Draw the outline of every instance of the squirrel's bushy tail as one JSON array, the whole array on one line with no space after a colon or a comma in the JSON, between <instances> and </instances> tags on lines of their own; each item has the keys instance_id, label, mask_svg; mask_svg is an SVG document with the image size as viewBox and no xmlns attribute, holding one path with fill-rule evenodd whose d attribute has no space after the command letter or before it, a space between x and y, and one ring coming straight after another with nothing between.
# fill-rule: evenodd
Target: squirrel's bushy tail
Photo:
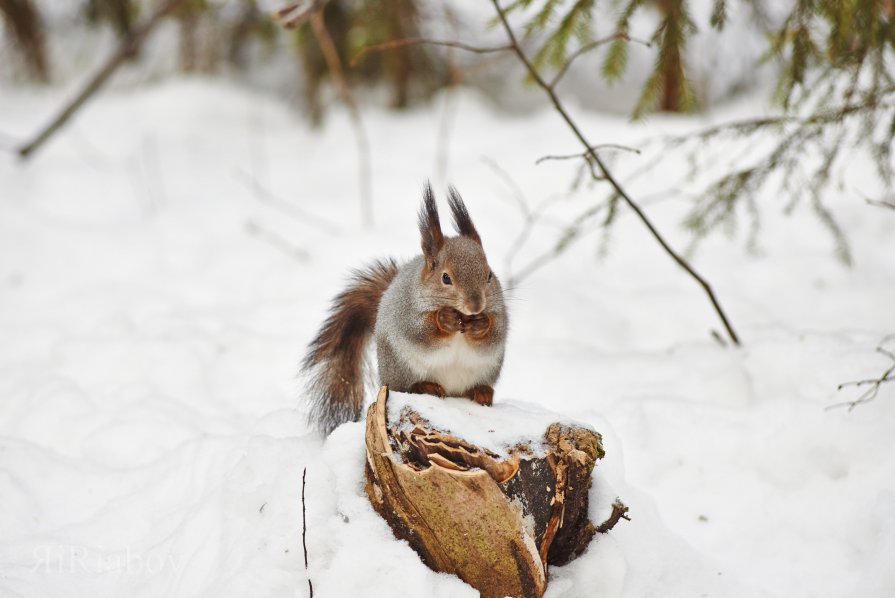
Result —
<instances>
[{"instance_id":1,"label":"squirrel's bushy tail","mask_svg":"<svg viewBox=\"0 0 895 598\"><path fill-rule=\"evenodd\" d=\"M378 307L383 294L397 273L398 268L394 260L376 262L362 270L355 271L348 287L335 298L329 316L310 345L302 364L302 370L308 380L307 389L311 403L310 421L327 434L343 422L359 420L364 398L364 389L362 368L364 353L374 329Z\"/></svg>"}]
</instances>

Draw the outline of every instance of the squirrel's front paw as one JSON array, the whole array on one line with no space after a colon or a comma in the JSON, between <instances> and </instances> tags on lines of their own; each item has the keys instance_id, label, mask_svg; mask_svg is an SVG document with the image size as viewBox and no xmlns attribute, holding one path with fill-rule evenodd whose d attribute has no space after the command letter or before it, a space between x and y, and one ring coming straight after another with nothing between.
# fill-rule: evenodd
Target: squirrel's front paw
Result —
<instances>
[{"instance_id":1,"label":"squirrel's front paw","mask_svg":"<svg viewBox=\"0 0 895 598\"><path fill-rule=\"evenodd\" d=\"M475 339L484 339L489 333L492 326L492 317L488 313L465 317L463 323L463 332Z\"/></svg>"},{"instance_id":2,"label":"squirrel's front paw","mask_svg":"<svg viewBox=\"0 0 895 598\"><path fill-rule=\"evenodd\" d=\"M438 329L444 333L451 334L462 331L463 327L462 314L454 308L446 307L438 310L435 315L435 321Z\"/></svg>"},{"instance_id":3,"label":"squirrel's front paw","mask_svg":"<svg viewBox=\"0 0 895 598\"><path fill-rule=\"evenodd\" d=\"M412 385L409 391L410 393L419 394L426 394L436 396L442 398L446 397L446 391L441 385L433 382L423 381L422 382L418 382Z\"/></svg>"}]
</instances>

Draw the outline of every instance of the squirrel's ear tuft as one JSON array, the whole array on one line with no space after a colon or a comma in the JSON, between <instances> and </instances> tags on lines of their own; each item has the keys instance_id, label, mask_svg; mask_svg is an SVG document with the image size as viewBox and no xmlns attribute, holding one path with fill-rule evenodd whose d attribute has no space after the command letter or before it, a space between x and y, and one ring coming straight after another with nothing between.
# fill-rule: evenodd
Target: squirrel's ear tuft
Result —
<instances>
[{"instance_id":1,"label":"squirrel's ear tuft","mask_svg":"<svg viewBox=\"0 0 895 598\"><path fill-rule=\"evenodd\" d=\"M451 185L448 190L449 198L449 204L456 230L461 236L465 236L470 238L481 245L481 240L464 203L456 188Z\"/></svg>"},{"instance_id":2,"label":"squirrel's ear tuft","mask_svg":"<svg viewBox=\"0 0 895 598\"><path fill-rule=\"evenodd\" d=\"M419 213L419 225L421 237L421 244L422 250L427 262L431 266L434 262L436 257L444 244L444 237L441 229L437 206L431 184L427 181L424 191L423 203Z\"/></svg>"}]
</instances>

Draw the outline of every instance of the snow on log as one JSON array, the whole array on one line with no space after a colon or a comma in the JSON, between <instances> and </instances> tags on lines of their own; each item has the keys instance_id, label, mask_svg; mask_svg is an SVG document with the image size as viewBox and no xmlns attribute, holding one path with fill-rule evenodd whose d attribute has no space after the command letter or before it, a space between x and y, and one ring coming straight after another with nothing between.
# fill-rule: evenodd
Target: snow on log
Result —
<instances>
[{"instance_id":1,"label":"snow on log","mask_svg":"<svg viewBox=\"0 0 895 598\"><path fill-rule=\"evenodd\" d=\"M392 393L384 386L366 418L366 491L375 510L387 521L398 538L406 540L433 570L455 574L478 590L483 598L541 598L547 586L547 566L565 564L583 552L597 531L607 532L628 510L617 500L610 520L597 527L587 517L593 465L604 455L600 434L582 425L556 422L556 414L505 405L485 407L467 400Z\"/></svg>"}]
</instances>

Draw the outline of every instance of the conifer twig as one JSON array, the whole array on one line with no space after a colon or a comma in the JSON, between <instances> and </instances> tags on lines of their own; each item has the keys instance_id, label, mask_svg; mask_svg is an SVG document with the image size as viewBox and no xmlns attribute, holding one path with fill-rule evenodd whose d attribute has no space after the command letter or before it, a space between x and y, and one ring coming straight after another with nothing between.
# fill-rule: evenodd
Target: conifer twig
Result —
<instances>
[{"instance_id":1,"label":"conifer twig","mask_svg":"<svg viewBox=\"0 0 895 598\"><path fill-rule=\"evenodd\" d=\"M255 198L284 214L329 235L337 235L340 231L338 226L323 218L306 210L298 205L274 194L271 190L260 183L257 178L243 170L237 170L234 174L245 186L252 190Z\"/></svg>"},{"instance_id":2,"label":"conifer twig","mask_svg":"<svg viewBox=\"0 0 895 598\"><path fill-rule=\"evenodd\" d=\"M696 281L706 294L732 342L736 345L740 345L740 341L708 282L694 270L685 258L672 249L668 243L639 206L629 195L616 179L572 118L551 86L543 77L522 49L511 26L508 21L505 13L498 0L491 0L500 22L508 37L513 50L533 80L548 96L555 109L584 147L586 154L591 158L587 162L594 178L601 176L609 183L615 192L634 212L662 248L673 260L680 267ZM599 173L594 170L595 165Z\"/></svg>"}]
</instances>

